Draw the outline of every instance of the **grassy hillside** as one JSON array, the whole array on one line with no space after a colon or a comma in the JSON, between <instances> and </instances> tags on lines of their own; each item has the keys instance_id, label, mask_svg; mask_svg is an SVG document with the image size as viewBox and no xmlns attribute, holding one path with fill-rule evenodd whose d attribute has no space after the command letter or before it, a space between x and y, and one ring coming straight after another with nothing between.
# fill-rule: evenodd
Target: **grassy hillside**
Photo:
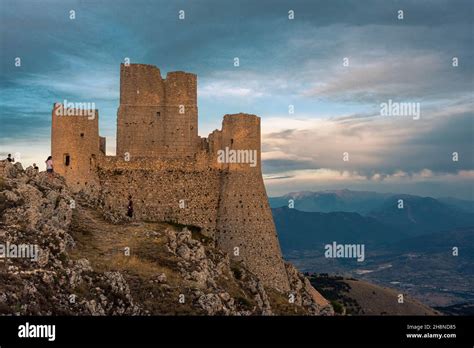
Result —
<instances>
[{"instance_id":1,"label":"grassy hillside","mask_svg":"<svg viewBox=\"0 0 474 348\"><path fill-rule=\"evenodd\" d=\"M324 297L330 300L338 314L355 315L439 315L439 312L404 294L403 303L399 303L399 292L392 289L383 287L363 281L350 278L322 276L313 275L310 278L311 283Z\"/></svg>"}]
</instances>

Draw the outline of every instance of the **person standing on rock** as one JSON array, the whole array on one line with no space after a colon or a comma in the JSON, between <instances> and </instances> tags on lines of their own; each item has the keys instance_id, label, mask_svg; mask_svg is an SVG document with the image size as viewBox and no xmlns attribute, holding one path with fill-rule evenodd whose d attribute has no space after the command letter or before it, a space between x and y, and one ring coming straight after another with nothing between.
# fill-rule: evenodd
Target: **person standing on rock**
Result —
<instances>
[{"instance_id":1,"label":"person standing on rock","mask_svg":"<svg viewBox=\"0 0 474 348\"><path fill-rule=\"evenodd\" d=\"M53 174L53 163L52 156L48 156L47 160L45 161L46 165L47 171L49 178L52 178Z\"/></svg>"},{"instance_id":2,"label":"person standing on rock","mask_svg":"<svg viewBox=\"0 0 474 348\"><path fill-rule=\"evenodd\" d=\"M14 162L15 161L14 158L11 157L11 153L10 155L9 153L6 160L9 162Z\"/></svg>"},{"instance_id":3,"label":"person standing on rock","mask_svg":"<svg viewBox=\"0 0 474 348\"><path fill-rule=\"evenodd\" d=\"M129 200L127 210L127 216L131 218L133 217L133 204L132 197L130 194L128 198Z\"/></svg>"}]
</instances>

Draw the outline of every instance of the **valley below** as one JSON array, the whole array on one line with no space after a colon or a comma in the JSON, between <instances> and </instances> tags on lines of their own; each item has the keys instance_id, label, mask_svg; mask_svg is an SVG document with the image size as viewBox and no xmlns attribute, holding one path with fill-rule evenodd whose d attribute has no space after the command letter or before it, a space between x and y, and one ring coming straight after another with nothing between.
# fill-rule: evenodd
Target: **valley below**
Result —
<instances>
[{"instance_id":1,"label":"valley below","mask_svg":"<svg viewBox=\"0 0 474 348\"><path fill-rule=\"evenodd\" d=\"M436 199L425 197L339 190L334 191L296 193L270 199L284 257L300 270L309 274L360 280L405 294L444 314L453 315L474 315L474 221L471 202L452 199ZM363 244L365 251L364 261L360 262L355 258L325 258L325 246L334 242L355 245ZM294 199L294 210L283 205L284 201ZM404 200L404 209L397 209L396 203L401 196Z\"/></svg>"},{"instance_id":2,"label":"valley below","mask_svg":"<svg viewBox=\"0 0 474 348\"><path fill-rule=\"evenodd\" d=\"M368 257L368 261L360 263L355 260L326 259L322 253L307 251L289 251L284 255L287 260L295 264L297 268L305 272L322 272L332 275L348 277L367 281L371 283L390 288L411 296L432 307L443 311L443 307L448 307L463 304L461 312L472 310L474 301L474 274L467 269L458 269L453 265L446 264L448 259L442 255L430 256L420 254L392 255L379 255L375 257Z\"/></svg>"}]
</instances>

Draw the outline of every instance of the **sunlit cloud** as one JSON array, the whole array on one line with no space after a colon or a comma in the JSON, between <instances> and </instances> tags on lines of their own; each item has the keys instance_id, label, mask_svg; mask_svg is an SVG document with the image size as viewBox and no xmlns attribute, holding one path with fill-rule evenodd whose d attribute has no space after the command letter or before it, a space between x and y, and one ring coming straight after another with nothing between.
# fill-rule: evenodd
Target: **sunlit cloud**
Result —
<instances>
[{"instance_id":1,"label":"sunlit cloud","mask_svg":"<svg viewBox=\"0 0 474 348\"><path fill-rule=\"evenodd\" d=\"M263 170L270 190L293 191L299 188L370 187L375 190L388 190L399 179L405 189L436 194L440 192L456 195L470 194L472 162L473 107L472 94L473 68L472 3L461 0L454 7L450 1L436 0L429 2L405 0L395 4L368 0L362 7L359 1L302 1L274 0L227 2L210 0L186 3L186 21L177 20L176 15L182 4L168 1L142 0L139 7L128 0L75 3L77 18L73 22L67 17L71 6L60 1L30 2L3 0L4 4L0 19L10 29L3 34L0 79L1 154L20 151L25 162L40 161L49 152L51 111L53 103L61 100L95 102L98 109L101 135L107 136L107 152L112 155L115 150L116 113L119 102L119 64L127 57L134 63L156 64L164 75L176 69L198 74L199 135L204 136L221 125L223 114L248 111L261 117ZM420 102L422 119L380 117L380 104L389 99L400 102ZM409 9L409 15L403 23L393 18L399 5ZM287 12L290 5L296 11L296 20L288 21ZM22 57L22 68L13 67L13 57ZM451 153L459 152L460 162L452 163ZM453 68L451 59L456 56L460 65ZM349 162L342 161L343 152L349 152ZM437 179L455 178L448 185ZM343 67L343 58L348 58L349 66ZM233 66L236 56L241 65Z\"/></svg>"}]
</instances>

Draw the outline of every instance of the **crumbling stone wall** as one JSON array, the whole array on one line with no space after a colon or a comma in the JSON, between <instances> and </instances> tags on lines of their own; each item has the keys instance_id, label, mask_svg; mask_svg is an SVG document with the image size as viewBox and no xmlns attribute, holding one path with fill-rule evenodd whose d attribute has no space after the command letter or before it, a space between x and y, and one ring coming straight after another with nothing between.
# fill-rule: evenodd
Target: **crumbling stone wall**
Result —
<instances>
[{"instance_id":1,"label":"crumbling stone wall","mask_svg":"<svg viewBox=\"0 0 474 348\"><path fill-rule=\"evenodd\" d=\"M201 228L203 233L213 238L217 221L218 205L220 185L220 170L202 166L195 163L191 164L153 159L141 158L128 162L118 158L108 157L98 165L98 175L101 189L100 202L104 210L110 214L113 219L123 219L127 211L128 198L131 194L134 208L134 218L138 220L164 221L196 226Z\"/></svg>"},{"instance_id":2,"label":"crumbling stone wall","mask_svg":"<svg viewBox=\"0 0 474 348\"><path fill-rule=\"evenodd\" d=\"M281 251L266 193L262 177L254 174L242 171L229 171L222 174L220 201L218 212L218 221L216 232L218 246L229 253L233 259L245 262L254 273L259 275L266 284L270 284L278 289L284 291L289 289L288 280L281 255Z\"/></svg>"},{"instance_id":3,"label":"crumbling stone wall","mask_svg":"<svg viewBox=\"0 0 474 348\"><path fill-rule=\"evenodd\" d=\"M54 171L66 178L68 184L73 190L77 190L86 185L89 185L96 180L95 163L98 158L105 155L105 140L99 139L98 120L98 110L74 110L66 109L61 116L57 111L63 105L59 104L55 104L52 112L51 145Z\"/></svg>"},{"instance_id":4,"label":"crumbling stone wall","mask_svg":"<svg viewBox=\"0 0 474 348\"><path fill-rule=\"evenodd\" d=\"M117 155L121 157L129 156L135 157L185 158L194 156L199 141L197 115L197 77L193 74L182 72L170 72L163 80L159 68L150 65L136 64L126 65L122 64L120 72L120 105L118 110L117 127Z\"/></svg>"}]
</instances>

